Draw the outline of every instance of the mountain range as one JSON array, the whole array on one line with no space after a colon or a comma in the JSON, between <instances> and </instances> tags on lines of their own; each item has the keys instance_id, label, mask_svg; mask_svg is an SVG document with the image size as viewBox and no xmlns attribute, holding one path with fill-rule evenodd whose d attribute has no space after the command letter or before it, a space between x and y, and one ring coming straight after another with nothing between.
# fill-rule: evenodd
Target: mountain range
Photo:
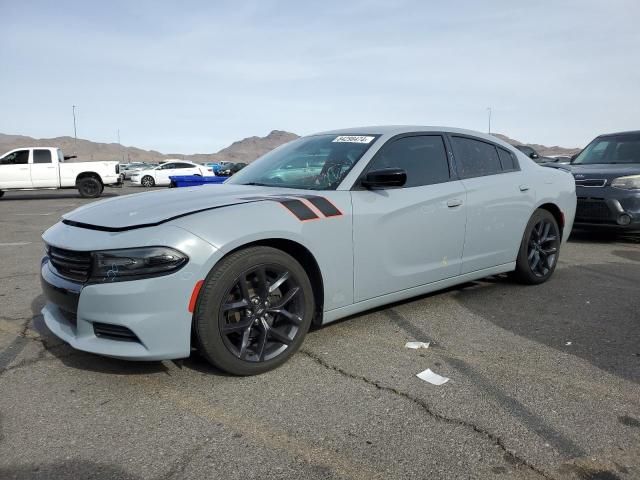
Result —
<instances>
[{"instance_id":1,"label":"mountain range","mask_svg":"<svg viewBox=\"0 0 640 480\"><path fill-rule=\"evenodd\" d=\"M28 136L0 134L0 154L16 148L23 147L45 146L61 148L65 155L78 155L73 161L119 161L125 163L137 161L157 163L176 158L193 161L198 163L224 161L249 163L269 151L282 144L298 138L296 134L290 132L274 130L264 137L254 136L237 141L215 153L192 154L186 155L173 153L166 154L153 150L148 150L112 143L101 143L83 139L76 139L68 136L40 139L36 139ZM579 152L580 148L568 148L556 146L546 146L538 144L526 144L501 134L494 135L513 145L529 145L543 155L569 155Z\"/></svg>"}]
</instances>

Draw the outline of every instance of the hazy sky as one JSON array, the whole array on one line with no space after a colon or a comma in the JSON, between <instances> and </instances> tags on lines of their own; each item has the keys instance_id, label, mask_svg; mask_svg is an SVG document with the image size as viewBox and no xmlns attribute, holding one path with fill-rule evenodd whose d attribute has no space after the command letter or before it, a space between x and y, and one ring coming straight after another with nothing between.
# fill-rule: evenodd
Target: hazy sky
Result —
<instances>
[{"instance_id":1,"label":"hazy sky","mask_svg":"<svg viewBox=\"0 0 640 480\"><path fill-rule=\"evenodd\" d=\"M0 44L0 132L41 137L73 135L72 104L79 105L78 137L115 143L119 127L123 144L169 152L214 152L231 142L250 135L265 135L274 128L305 134L325 129L376 124L446 125L487 131L487 106L493 109L492 130L528 142L581 147L598 133L640 128L640 0L520 1L308 1L80 1L76 2L0 0L1 37Z\"/></svg>"}]
</instances>

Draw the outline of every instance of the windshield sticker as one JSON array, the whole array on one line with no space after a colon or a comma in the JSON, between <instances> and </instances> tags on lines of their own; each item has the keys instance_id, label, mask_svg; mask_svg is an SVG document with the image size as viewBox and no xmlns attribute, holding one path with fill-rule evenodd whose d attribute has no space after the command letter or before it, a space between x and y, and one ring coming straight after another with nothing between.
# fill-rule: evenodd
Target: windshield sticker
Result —
<instances>
[{"instance_id":1,"label":"windshield sticker","mask_svg":"<svg viewBox=\"0 0 640 480\"><path fill-rule=\"evenodd\" d=\"M338 136L332 141L335 142L358 143L368 144L376 138L372 136Z\"/></svg>"}]
</instances>

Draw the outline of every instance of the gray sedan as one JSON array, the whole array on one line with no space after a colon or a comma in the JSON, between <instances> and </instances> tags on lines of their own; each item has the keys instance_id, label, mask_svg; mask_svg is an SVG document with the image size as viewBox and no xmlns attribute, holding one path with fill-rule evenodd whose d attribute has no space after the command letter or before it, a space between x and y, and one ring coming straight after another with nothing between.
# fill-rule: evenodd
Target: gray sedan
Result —
<instances>
[{"instance_id":1,"label":"gray sedan","mask_svg":"<svg viewBox=\"0 0 640 480\"><path fill-rule=\"evenodd\" d=\"M114 357L136 360L176 359L189 356L193 346L217 367L238 375L258 374L279 366L299 348L311 324L325 324L362 311L492 275L510 272L519 281L533 285L548 280L556 267L561 246L571 232L576 206L575 184L569 172L541 167L511 146L491 136L454 128L393 126L332 131L304 137L273 150L220 185L174 189L108 199L76 209L42 234L47 250L41 266L42 285L48 300L42 312L49 330L77 349ZM300 158L313 159L313 167L291 171Z\"/></svg>"}]
</instances>

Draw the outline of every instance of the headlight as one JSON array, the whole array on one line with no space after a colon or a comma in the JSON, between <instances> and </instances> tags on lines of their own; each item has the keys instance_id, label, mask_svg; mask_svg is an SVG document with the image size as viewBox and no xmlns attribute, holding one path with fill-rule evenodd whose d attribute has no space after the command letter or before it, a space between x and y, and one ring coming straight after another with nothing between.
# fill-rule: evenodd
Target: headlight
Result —
<instances>
[{"instance_id":1,"label":"headlight","mask_svg":"<svg viewBox=\"0 0 640 480\"><path fill-rule=\"evenodd\" d=\"M614 179L611 184L612 187L629 190L640 189L640 175L634 175L630 176L619 177Z\"/></svg>"},{"instance_id":2,"label":"headlight","mask_svg":"<svg viewBox=\"0 0 640 480\"><path fill-rule=\"evenodd\" d=\"M160 276L172 273L183 267L188 261L188 256L174 249L167 247L155 247L148 247L92 252L92 265L90 282L109 282L126 281Z\"/></svg>"}]
</instances>

